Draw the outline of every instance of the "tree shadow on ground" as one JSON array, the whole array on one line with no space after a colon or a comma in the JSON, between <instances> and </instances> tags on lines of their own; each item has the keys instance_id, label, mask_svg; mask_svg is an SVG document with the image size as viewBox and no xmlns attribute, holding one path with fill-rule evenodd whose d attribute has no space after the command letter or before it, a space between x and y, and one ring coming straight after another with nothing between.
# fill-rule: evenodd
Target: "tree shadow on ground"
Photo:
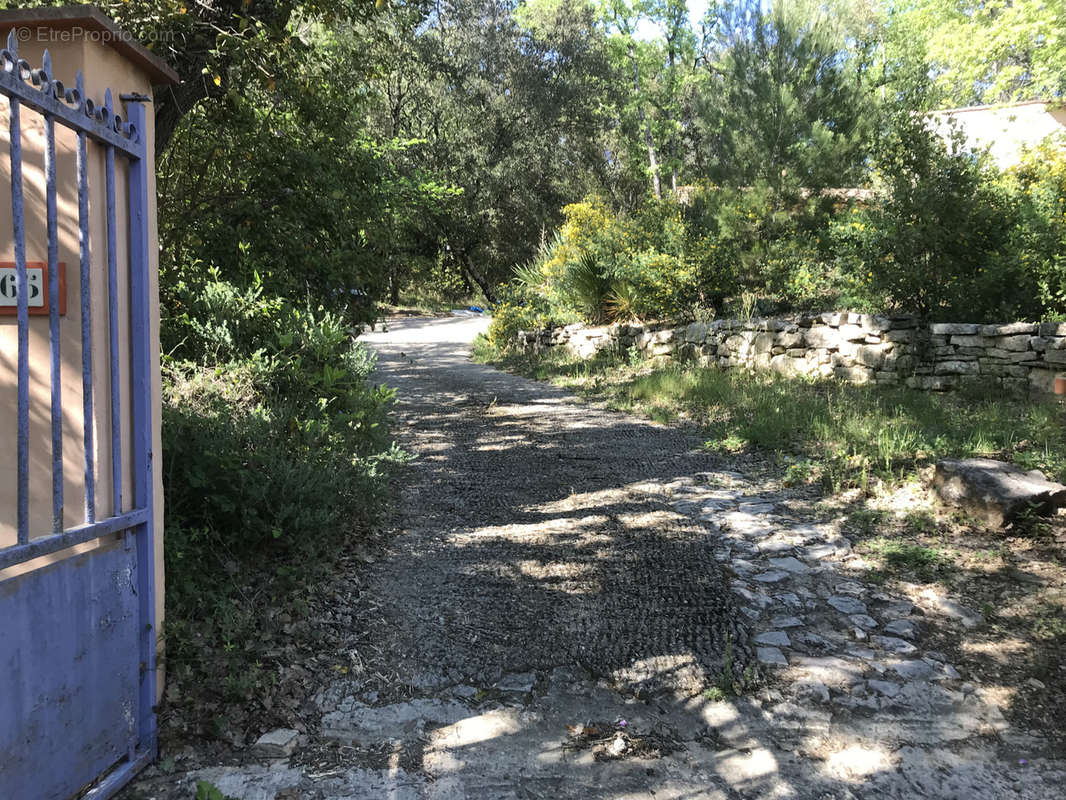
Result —
<instances>
[{"instance_id":1,"label":"tree shadow on ground","mask_svg":"<svg viewBox=\"0 0 1066 800\"><path fill-rule=\"evenodd\" d=\"M982 756L970 760L958 750L977 745L959 740L950 750L929 754L949 741L957 708L946 702L912 743L873 709L836 710L811 697L770 691L719 701L713 690L743 681L754 660L748 633L728 585L731 576L713 557L719 541L712 526L673 511L663 493L692 481L730 481L726 463L701 448L695 431L657 425L572 402L564 391L470 364L463 343L415 339L380 346L383 377L400 391L397 417L404 445L419 453L405 490L398 524L402 531L376 575L374 593L389 638L388 655L405 690L384 702L413 693L446 698L455 687L470 686L477 694L462 719L425 719L430 734L405 758L410 770L427 772L442 796L585 797L849 796L912 797L952 790L1014 794L1016 779ZM617 718L638 732L666 724L685 742L686 756L656 760L596 760L593 751L568 748L568 726ZM501 677L530 671L536 676L527 704L496 690Z\"/></svg>"}]
</instances>

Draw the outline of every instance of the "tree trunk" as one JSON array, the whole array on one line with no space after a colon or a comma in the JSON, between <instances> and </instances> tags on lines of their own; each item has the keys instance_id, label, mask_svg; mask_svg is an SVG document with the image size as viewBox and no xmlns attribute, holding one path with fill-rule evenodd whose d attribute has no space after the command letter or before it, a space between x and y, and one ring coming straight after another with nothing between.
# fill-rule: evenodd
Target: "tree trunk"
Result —
<instances>
[{"instance_id":1,"label":"tree trunk","mask_svg":"<svg viewBox=\"0 0 1066 800\"><path fill-rule=\"evenodd\" d=\"M660 200L662 195L661 188L661 182L655 148L651 130L650 123L646 120L643 108L640 108L640 119L644 124L644 134L646 147L648 152L649 166L652 177L652 186L654 197Z\"/></svg>"},{"instance_id":2,"label":"tree trunk","mask_svg":"<svg viewBox=\"0 0 1066 800\"><path fill-rule=\"evenodd\" d=\"M480 289L489 303L494 305L497 301L497 297L491 286L474 268L470 257L463 251L458 258L464 272Z\"/></svg>"},{"instance_id":3,"label":"tree trunk","mask_svg":"<svg viewBox=\"0 0 1066 800\"><path fill-rule=\"evenodd\" d=\"M648 155L649 167L651 173L653 193L656 199L661 199L661 183L657 156L654 144L651 127L645 113L643 104L638 101L638 112L640 121L644 131L644 137ZM634 47L630 43L628 53L633 67L634 77L634 89L638 96L640 91L639 69L636 58Z\"/></svg>"},{"instance_id":4,"label":"tree trunk","mask_svg":"<svg viewBox=\"0 0 1066 800\"><path fill-rule=\"evenodd\" d=\"M678 189L679 178L677 169L679 147L677 134L675 133L670 136L669 153L671 161L671 190L676 200ZM670 77L670 83L671 91L670 95L671 105L673 104L676 75L675 71L676 59L675 43L678 29L674 29L674 31L668 38L668 73Z\"/></svg>"},{"instance_id":5,"label":"tree trunk","mask_svg":"<svg viewBox=\"0 0 1066 800\"><path fill-rule=\"evenodd\" d=\"M213 95L221 96L224 92L216 87L215 93L210 91L208 83L201 75L197 78L174 86L158 87L155 93L154 107L155 113L155 154L157 162L166 150L180 122L186 113L198 103Z\"/></svg>"},{"instance_id":6,"label":"tree trunk","mask_svg":"<svg viewBox=\"0 0 1066 800\"><path fill-rule=\"evenodd\" d=\"M400 277L397 269L394 265L390 271L389 288L389 301L391 306L398 306L400 298Z\"/></svg>"}]
</instances>

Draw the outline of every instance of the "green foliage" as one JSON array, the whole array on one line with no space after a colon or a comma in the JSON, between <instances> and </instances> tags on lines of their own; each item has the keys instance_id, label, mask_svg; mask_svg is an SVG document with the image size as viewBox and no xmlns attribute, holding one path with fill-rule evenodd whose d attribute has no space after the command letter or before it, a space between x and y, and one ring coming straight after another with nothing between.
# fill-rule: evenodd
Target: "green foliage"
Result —
<instances>
[{"instance_id":1,"label":"green foliage","mask_svg":"<svg viewBox=\"0 0 1066 800\"><path fill-rule=\"evenodd\" d=\"M883 197L869 206L835 218L831 232L839 256L863 293L880 306L916 312L932 319L1002 320L1035 315L1033 285L1019 268L1008 247L1015 220L1012 198L996 183L994 171L974 155L963 150L957 140L948 145L909 112L899 112L887 119L875 158Z\"/></svg>"},{"instance_id":2,"label":"green foliage","mask_svg":"<svg viewBox=\"0 0 1066 800\"><path fill-rule=\"evenodd\" d=\"M560 321L553 313L546 299L535 290L512 284L500 287L497 294L497 302L493 309L493 315L487 335L492 347L505 351L514 347L519 331L540 331L551 327Z\"/></svg>"},{"instance_id":3,"label":"green foliage","mask_svg":"<svg viewBox=\"0 0 1066 800\"><path fill-rule=\"evenodd\" d=\"M532 292L543 300L557 319L577 318L596 323L618 320L677 318L688 314L696 283L695 273L683 256L684 230L679 208L672 202L649 202L636 212L623 214L613 212L599 199L591 199L564 207L565 222L551 242L542 248L536 259L518 273L519 283L527 293Z\"/></svg>"},{"instance_id":4,"label":"green foliage","mask_svg":"<svg viewBox=\"0 0 1066 800\"><path fill-rule=\"evenodd\" d=\"M382 17L351 29L351 48L365 51L365 40L375 41L370 53L377 64L352 81L370 94L369 126L383 139L399 138L414 143L399 163L421 167L458 192L445 208L409 217L411 224L404 232L421 258L432 262L441 251L446 269L464 275L491 299L496 284L508 278L514 266L532 259L542 231L558 223L560 207L572 196L580 196L601 161L599 105L616 90L608 81L602 38L592 3L581 0L521 4L507 0L451 0L434 4L390 4ZM402 284L418 273L400 269Z\"/></svg>"},{"instance_id":5,"label":"green foliage","mask_svg":"<svg viewBox=\"0 0 1066 800\"><path fill-rule=\"evenodd\" d=\"M365 488L353 473L373 477L375 455L389 450L381 411L392 396L388 389L366 386L373 360L362 346L353 343L338 318L326 312L310 313L281 304L260 302L256 308L272 332L254 341L260 346L249 354L250 340L231 336L223 349L217 327L207 325L210 362L168 359L164 397L164 455L168 511L178 526L224 533L229 548L255 550L269 541L289 542L315 536L315 530L337 523L341 514L357 506ZM225 295L233 300L234 320L248 305L248 298L223 285L211 284L207 293L215 299Z\"/></svg>"},{"instance_id":6,"label":"green foliage","mask_svg":"<svg viewBox=\"0 0 1066 800\"><path fill-rule=\"evenodd\" d=\"M952 569L953 563L949 554L939 549L925 546L905 543L895 539L877 537L861 543L860 548L863 555L880 563L880 572L885 573L901 573L907 577L927 581L934 580Z\"/></svg>"},{"instance_id":7,"label":"green foliage","mask_svg":"<svg viewBox=\"0 0 1066 800\"><path fill-rule=\"evenodd\" d=\"M199 663L202 648L221 653L222 682L214 689L227 696L244 697L259 683L254 665L245 662L251 649L244 645L260 623L242 600L248 584L267 578L282 597L355 537L365 534L385 502L388 465L402 458L389 441L383 414L393 392L367 384L374 360L362 346L354 343L339 317L322 310L312 312L215 280L195 292L183 287L185 314L163 325L177 355L164 364L162 435L165 497L168 658L180 668Z\"/></svg>"},{"instance_id":8,"label":"green foliage","mask_svg":"<svg viewBox=\"0 0 1066 800\"><path fill-rule=\"evenodd\" d=\"M195 800L235 800L221 791L213 784L207 781L198 781L196 788Z\"/></svg>"},{"instance_id":9,"label":"green foliage","mask_svg":"<svg viewBox=\"0 0 1066 800\"><path fill-rule=\"evenodd\" d=\"M593 252L584 251L566 260L562 273L554 289L556 293L565 299L567 305L588 321L599 323L604 321L608 312L607 301L612 289L612 284L602 263Z\"/></svg>"},{"instance_id":10,"label":"green foliage","mask_svg":"<svg viewBox=\"0 0 1066 800\"><path fill-rule=\"evenodd\" d=\"M833 306L840 294L841 284L830 258L824 232L832 207L825 197L790 198L775 190L764 180L750 187L715 186L707 184L695 187L684 210L686 230L686 254L699 274L699 286L704 304L723 308L727 299L738 299L742 294L753 293L769 302L767 307L758 309L762 314L776 310Z\"/></svg>"},{"instance_id":11,"label":"green foliage","mask_svg":"<svg viewBox=\"0 0 1066 800\"><path fill-rule=\"evenodd\" d=\"M1012 234L1012 252L1028 279L1036 283L1044 317L1066 319L1066 140L1047 142L1025 155L1021 163L1007 172L1004 181L1017 200L1018 223Z\"/></svg>"},{"instance_id":12,"label":"green foliage","mask_svg":"<svg viewBox=\"0 0 1066 800\"><path fill-rule=\"evenodd\" d=\"M707 177L717 182L738 186L764 181L777 189L853 186L862 178L864 152L871 130L872 93L864 79L871 58L862 41L844 26L843 3L825 3L800 0L767 4L752 0L731 0L713 4L705 22L709 31L702 54L709 66L699 83L696 155Z\"/></svg>"},{"instance_id":13,"label":"green foliage","mask_svg":"<svg viewBox=\"0 0 1066 800\"><path fill-rule=\"evenodd\" d=\"M1058 97L1066 90L1066 42L1061 33L1066 27L1066 5L1059 0L896 0L888 4L884 40L891 58L907 51L918 50L926 54L943 103L950 107Z\"/></svg>"},{"instance_id":14,"label":"green foliage","mask_svg":"<svg viewBox=\"0 0 1066 800\"><path fill-rule=\"evenodd\" d=\"M185 116L159 166L162 287L165 305L171 300L167 293L185 283L197 288L206 266L242 289L259 288L268 295L302 299L346 314L352 322L369 322L375 314L374 302L384 295L391 258L403 259L404 254L390 244L393 229L402 224L394 210L398 204L414 213L447 202L448 193L419 175L399 175L395 166L405 146L401 143L375 144L352 116L350 101L328 77L334 61L347 60L346 52L323 44L320 55L326 61L313 68L292 66L303 82L282 79L271 89L253 84L213 103L202 105Z\"/></svg>"}]
</instances>

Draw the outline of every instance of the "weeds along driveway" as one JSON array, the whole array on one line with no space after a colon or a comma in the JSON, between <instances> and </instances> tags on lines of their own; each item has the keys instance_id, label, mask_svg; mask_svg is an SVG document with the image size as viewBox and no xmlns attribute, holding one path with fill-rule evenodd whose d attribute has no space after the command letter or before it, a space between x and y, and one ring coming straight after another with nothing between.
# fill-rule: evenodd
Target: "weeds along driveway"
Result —
<instances>
[{"instance_id":1,"label":"weeds along driveway","mask_svg":"<svg viewBox=\"0 0 1066 800\"><path fill-rule=\"evenodd\" d=\"M290 752L245 751L240 762L143 780L135 797L176 798L203 779L240 800L651 798L1045 798L1061 795L1066 771L1038 736L1011 728L993 701L994 688L971 683L965 667L922 643L933 614L959 627L981 623L950 598L931 598L924 608L863 582L846 537L793 511L789 493L700 448L698 431L648 422L576 401L560 389L470 363L469 344L486 320L450 317L395 320L363 339L380 353L378 379L398 389L394 423L401 444L417 456L404 478L389 544L366 564L365 591L347 612L354 618L347 674L323 675L306 705L315 720Z\"/></svg>"}]
</instances>

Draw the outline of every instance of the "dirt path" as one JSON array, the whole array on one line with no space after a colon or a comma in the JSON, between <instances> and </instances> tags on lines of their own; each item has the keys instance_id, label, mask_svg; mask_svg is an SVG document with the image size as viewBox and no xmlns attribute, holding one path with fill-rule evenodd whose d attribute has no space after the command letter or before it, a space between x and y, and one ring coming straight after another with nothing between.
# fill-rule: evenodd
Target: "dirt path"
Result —
<instances>
[{"instance_id":1,"label":"dirt path","mask_svg":"<svg viewBox=\"0 0 1066 800\"><path fill-rule=\"evenodd\" d=\"M369 590L354 613L372 625L374 647L353 647L353 674L329 681L313 700L321 725L287 757L168 776L148 775L140 796L162 796L204 778L241 800L392 798L645 798L1052 797L1066 785L1066 772L1035 736L1009 728L986 688L967 682L966 668L922 647L924 620L935 613L963 625L980 625L972 611L935 596L922 608L863 584L852 575L850 543L830 526L814 525L789 513L787 492L770 490L699 449L696 434L579 404L557 389L469 363L467 344L484 324L483 319L403 319L364 339L380 352L380 378L398 389L397 430L401 443L417 455L404 487L395 535L386 554L368 567Z\"/></svg>"}]
</instances>

